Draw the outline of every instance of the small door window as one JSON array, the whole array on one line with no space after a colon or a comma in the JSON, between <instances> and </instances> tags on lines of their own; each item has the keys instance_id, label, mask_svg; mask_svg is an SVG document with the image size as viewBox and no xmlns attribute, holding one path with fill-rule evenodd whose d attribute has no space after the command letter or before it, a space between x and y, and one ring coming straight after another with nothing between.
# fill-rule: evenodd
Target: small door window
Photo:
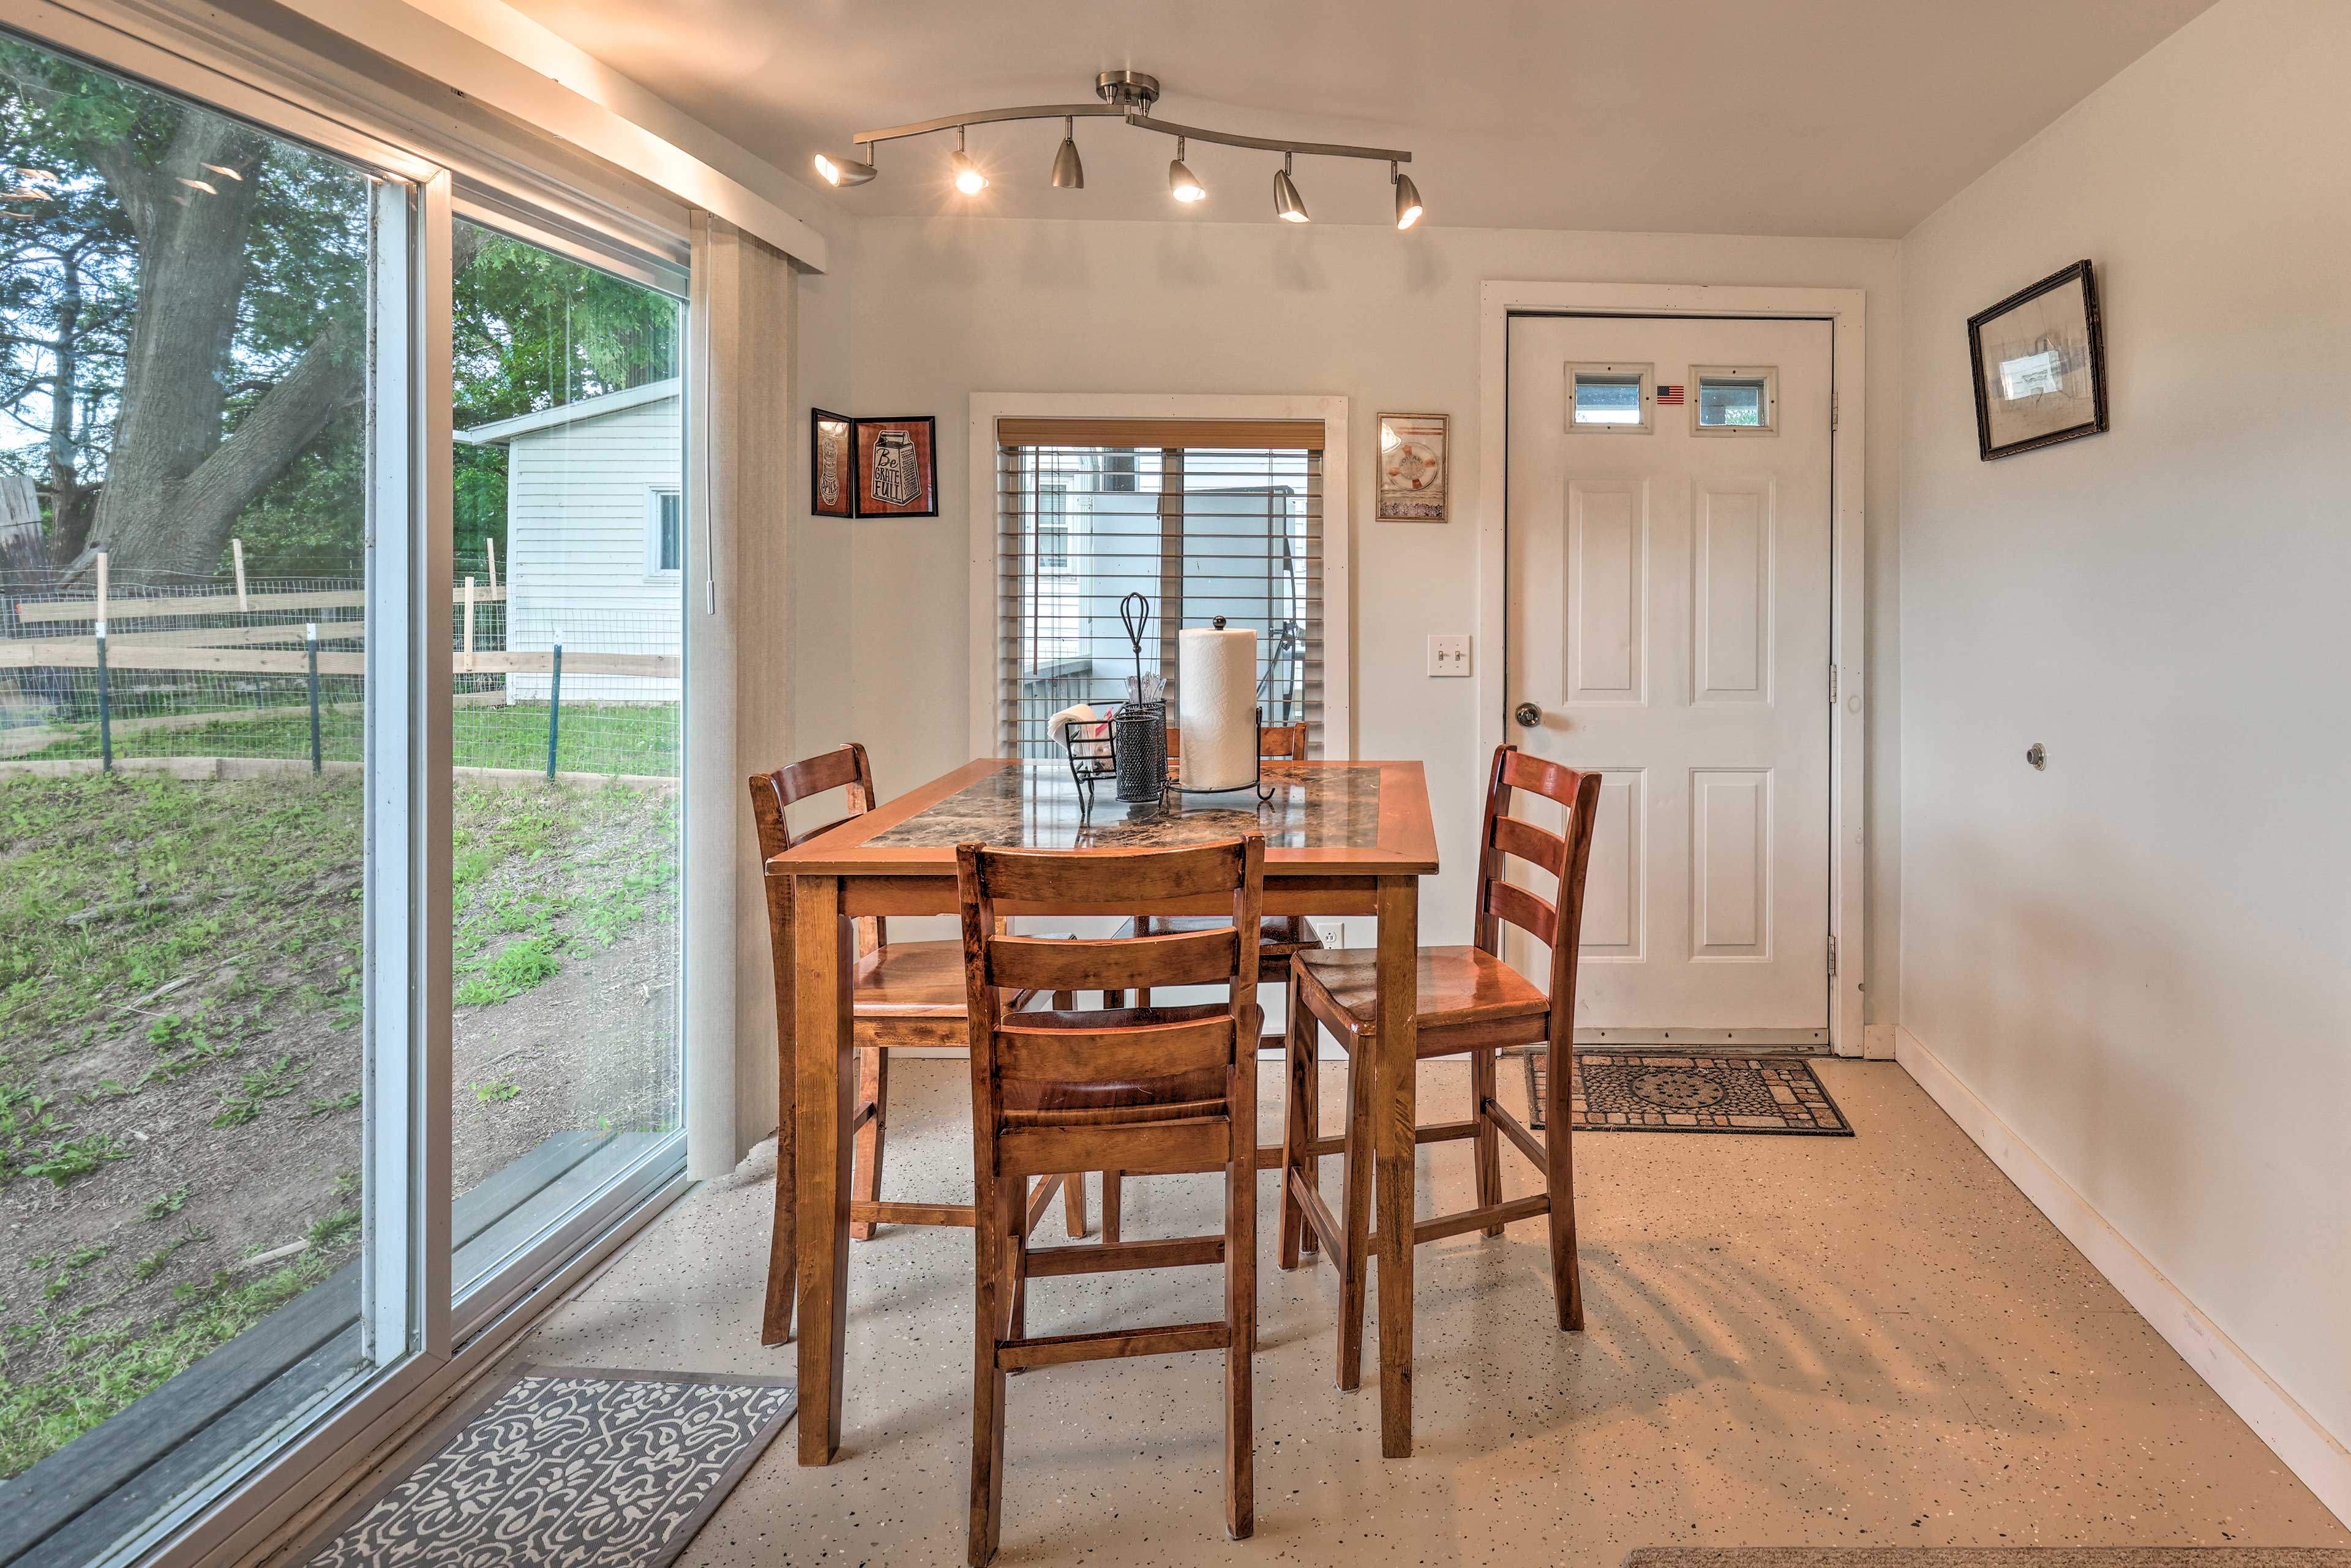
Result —
<instances>
[{"instance_id":1,"label":"small door window","mask_svg":"<svg viewBox=\"0 0 2351 1568\"><path fill-rule=\"evenodd\" d=\"M682 492L673 488L654 488L648 491L646 546L646 568L648 576L679 572L683 564L684 520Z\"/></svg>"},{"instance_id":2,"label":"small door window","mask_svg":"<svg viewBox=\"0 0 2351 1568\"><path fill-rule=\"evenodd\" d=\"M1729 367L1693 366L1690 372L1697 392L1692 402L1692 430L1697 434L1714 435L1767 434L1776 434L1776 370L1771 367Z\"/></svg>"},{"instance_id":3,"label":"small door window","mask_svg":"<svg viewBox=\"0 0 2351 1568\"><path fill-rule=\"evenodd\" d=\"M1569 433L1601 434L1647 433L1651 428L1654 405L1653 367L1646 364L1570 364L1566 368L1567 391L1565 428Z\"/></svg>"}]
</instances>

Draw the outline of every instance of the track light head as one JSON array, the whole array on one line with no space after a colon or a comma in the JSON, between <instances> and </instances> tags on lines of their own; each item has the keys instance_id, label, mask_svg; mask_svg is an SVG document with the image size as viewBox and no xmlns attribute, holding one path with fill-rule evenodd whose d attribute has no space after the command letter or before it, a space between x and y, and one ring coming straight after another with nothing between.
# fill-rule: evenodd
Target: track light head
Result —
<instances>
[{"instance_id":1,"label":"track light head","mask_svg":"<svg viewBox=\"0 0 2351 1568\"><path fill-rule=\"evenodd\" d=\"M1417 223L1423 214L1424 208L1416 186L1410 177L1403 175L1392 163L1392 177L1395 184L1395 225L1400 230L1408 230Z\"/></svg>"},{"instance_id":2,"label":"track light head","mask_svg":"<svg viewBox=\"0 0 2351 1568\"><path fill-rule=\"evenodd\" d=\"M1284 221L1296 224L1303 224L1311 221L1308 212L1291 175L1291 154L1285 153L1284 168L1276 173L1274 181L1275 207L1278 216Z\"/></svg>"},{"instance_id":3,"label":"track light head","mask_svg":"<svg viewBox=\"0 0 2351 1568\"><path fill-rule=\"evenodd\" d=\"M1055 189L1083 189L1085 183L1082 164L1073 139L1073 118L1065 117L1065 133L1052 164L1050 183Z\"/></svg>"},{"instance_id":4,"label":"track light head","mask_svg":"<svg viewBox=\"0 0 2351 1568\"><path fill-rule=\"evenodd\" d=\"M837 187L855 186L875 179L878 171L873 163L837 160L820 152L814 159L814 165L820 177L830 185Z\"/></svg>"},{"instance_id":5,"label":"track light head","mask_svg":"<svg viewBox=\"0 0 2351 1568\"><path fill-rule=\"evenodd\" d=\"M1178 202L1187 204L1196 203L1203 199L1207 193L1205 188L1191 172L1184 160L1186 148L1185 138L1178 137L1176 156L1169 164L1168 178L1171 195Z\"/></svg>"},{"instance_id":6,"label":"track light head","mask_svg":"<svg viewBox=\"0 0 2351 1568\"><path fill-rule=\"evenodd\" d=\"M958 126L958 147L949 160L955 188L965 195L975 195L987 189L989 183L988 178L967 152L965 130Z\"/></svg>"}]
</instances>

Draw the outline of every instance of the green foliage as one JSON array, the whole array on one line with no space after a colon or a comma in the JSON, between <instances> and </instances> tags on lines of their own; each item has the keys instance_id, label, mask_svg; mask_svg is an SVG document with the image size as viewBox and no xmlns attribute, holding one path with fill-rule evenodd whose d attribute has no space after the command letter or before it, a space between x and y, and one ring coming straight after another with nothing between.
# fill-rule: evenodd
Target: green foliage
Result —
<instances>
[{"instance_id":1,"label":"green foliage","mask_svg":"<svg viewBox=\"0 0 2351 1568\"><path fill-rule=\"evenodd\" d=\"M61 1188L75 1180L96 1172L107 1163L130 1157L128 1153L111 1134L91 1134L77 1139L58 1141L39 1157L21 1166L22 1175L49 1179Z\"/></svg>"},{"instance_id":2,"label":"green foliage","mask_svg":"<svg viewBox=\"0 0 2351 1568\"><path fill-rule=\"evenodd\" d=\"M308 1246L315 1252L331 1249L356 1236L361 1224L361 1214L356 1207L346 1207L339 1208L314 1223L306 1234Z\"/></svg>"},{"instance_id":3,"label":"green foliage","mask_svg":"<svg viewBox=\"0 0 2351 1568\"><path fill-rule=\"evenodd\" d=\"M161 1195L147 1204L141 1211L147 1220L158 1220L179 1212L185 1204L190 1189L187 1184L183 1184L170 1191Z\"/></svg>"},{"instance_id":4,"label":"green foliage","mask_svg":"<svg viewBox=\"0 0 2351 1568\"><path fill-rule=\"evenodd\" d=\"M454 1000L460 1005L487 1005L509 999L533 988L560 972L563 966L549 938L535 937L507 943L496 956L474 965L472 974L455 990Z\"/></svg>"},{"instance_id":5,"label":"green foliage","mask_svg":"<svg viewBox=\"0 0 2351 1568\"><path fill-rule=\"evenodd\" d=\"M510 1078L502 1077L494 1082L474 1084L474 1093L478 1103L486 1104L509 1101L519 1096L521 1090Z\"/></svg>"},{"instance_id":6,"label":"green foliage","mask_svg":"<svg viewBox=\"0 0 2351 1568\"><path fill-rule=\"evenodd\" d=\"M355 1109L362 1103L362 1091L354 1089L336 1098L313 1100L308 1103L307 1114L315 1116Z\"/></svg>"},{"instance_id":7,"label":"green foliage","mask_svg":"<svg viewBox=\"0 0 2351 1568\"><path fill-rule=\"evenodd\" d=\"M142 1258L134 1268L133 1274L136 1282L148 1283L162 1272L174 1255L183 1249L210 1239L210 1231L192 1227L155 1251Z\"/></svg>"},{"instance_id":8,"label":"green foliage","mask_svg":"<svg viewBox=\"0 0 2351 1568\"><path fill-rule=\"evenodd\" d=\"M298 1063L289 1056L282 1056L266 1067L244 1073L238 1092L222 1096L223 1110L214 1118L212 1125L221 1127L248 1124L259 1115L264 1102L289 1095L298 1079L308 1071L308 1063Z\"/></svg>"}]
</instances>

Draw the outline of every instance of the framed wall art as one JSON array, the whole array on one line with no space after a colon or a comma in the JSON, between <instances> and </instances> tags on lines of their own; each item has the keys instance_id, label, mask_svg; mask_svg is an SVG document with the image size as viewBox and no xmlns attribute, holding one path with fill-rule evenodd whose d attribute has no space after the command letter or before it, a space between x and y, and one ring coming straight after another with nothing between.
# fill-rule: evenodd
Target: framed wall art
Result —
<instances>
[{"instance_id":1,"label":"framed wall art","mask_svg":"<svg viewBox=\"0 0 2351 1568\"><path fill-rule=\"evenodd\" d=\"M852 420L852 424L856 514L860 517L936 517L935 419L929 416Z\"/></svg>"},{"instance_id":2,"label":"framed wall art","mask_svg":"<svg viewBox=\"0 0 2351 1568\"><path fill-rule=\"evenodd\" d=\"M1378 520L1442 522L1448 520L1450 486L1448 415L1413 413L1381 413L1379 419L1375 517Z\"/></svg>"},{"instance_id":3,"label":"framed wall art","mask_svg":"<svg viewBox=\"0 0 2351 1568\"><path fill-rule=\"evenodd\" d=\"M811 514L818 517L851 517L856 515L853 484L852 422L845 416L817 408L811 408Z\"/></svg>"},{"instance_id":4,"label":"framed wall art","mask_svg":"<svg viewBox=\"0 0 2351 1568\"><path fill-rule=\"evenodd\" d=\"M2025 287L1968 320L1980 459L1989 461L2105 431L2109 428L2100 312L2091 261L2085 259Z\"/></svg>"}]
</instances>

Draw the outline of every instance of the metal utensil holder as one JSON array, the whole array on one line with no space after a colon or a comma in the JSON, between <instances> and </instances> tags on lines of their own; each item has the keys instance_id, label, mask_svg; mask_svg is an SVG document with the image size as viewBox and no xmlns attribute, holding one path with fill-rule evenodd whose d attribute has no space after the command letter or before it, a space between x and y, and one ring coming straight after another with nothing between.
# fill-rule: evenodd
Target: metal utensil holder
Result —
<instances>
[{"instance_id":1,"label":"metal utensil holder","mask_svg":"<svg viewBox=\"0 0 2351 1568\"><path fill-rule=\"evenodd\" d=\"M1090 818L1098 782L1112 779L1117 800L1132 804L1157 804L1165 800L1167 763L1166 718L1165 704L1139 703L1121 706L1101 719L1062 721L1061 736L1080 801L1081 818Z\"/></svg>"}]
</instances>

